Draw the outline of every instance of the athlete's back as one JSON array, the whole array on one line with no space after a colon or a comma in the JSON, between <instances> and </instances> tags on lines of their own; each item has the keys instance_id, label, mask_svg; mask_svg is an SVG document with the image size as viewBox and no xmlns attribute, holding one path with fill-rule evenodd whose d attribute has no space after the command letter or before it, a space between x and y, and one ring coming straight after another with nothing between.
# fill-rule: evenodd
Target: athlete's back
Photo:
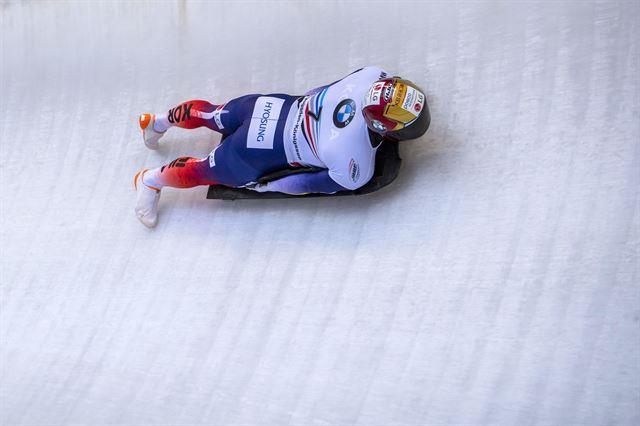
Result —
<instances>
[{"instance_id":1,"label":"athlete's back","mask_svg":"<svg viewBox=\"0 0 640 426\"><path fill-rule=\"evenodd\" d=\"M329 85L311 91L311 95L303 99L298 106L299 110L291 117L290 132L285 138L285 147L290 163L313 166L327 169L329 177L343 188L352 190L361 187L370 180L374 171L376 147L370 141L369 132L361 110L366 93L374 82L386 76L385 72L377 67L367 67L352 73L343 79Z\"/></svg>"}]
</instances>

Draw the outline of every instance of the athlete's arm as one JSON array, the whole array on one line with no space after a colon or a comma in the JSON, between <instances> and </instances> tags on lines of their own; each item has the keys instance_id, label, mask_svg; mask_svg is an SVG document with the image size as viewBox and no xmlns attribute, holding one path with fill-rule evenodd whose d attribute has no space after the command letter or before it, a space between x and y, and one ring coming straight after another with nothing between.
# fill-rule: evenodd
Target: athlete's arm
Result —
<instances>
[{"instance_id":1,"label":"athlete's arm","mask_svg":"<svg viewBox=\"0 0 640 426\"><path fill-rule=\"evenodd\" d=\"M301 173L293 174L252 188L259 192L279 192L291 195L300 195L308 193L319 193L332 194L339 191L348 190L334 181L329 175L328 170L324 170L319 172L307 173Z\"/></svg>"}]
</instances>

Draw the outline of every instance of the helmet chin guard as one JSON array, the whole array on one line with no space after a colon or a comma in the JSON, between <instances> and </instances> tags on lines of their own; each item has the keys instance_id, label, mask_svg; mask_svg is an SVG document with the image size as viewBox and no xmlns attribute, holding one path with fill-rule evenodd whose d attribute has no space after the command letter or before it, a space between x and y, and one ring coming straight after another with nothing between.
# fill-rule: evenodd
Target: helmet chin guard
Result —
<instances>
[{"instance_id":1,"label":"helmet chin guard","mask_svg":"<svg viewBox=\"0 0 640 426\"><path fill-rule=\"evenodd\" d=\"M400 140L414 139L423 135L428 129L430 122L430 115L424 91L410 81L395 77L377 80L370 88L365 97L362 110L369 129L389 139Z\"/></svg>"}]
</instances>

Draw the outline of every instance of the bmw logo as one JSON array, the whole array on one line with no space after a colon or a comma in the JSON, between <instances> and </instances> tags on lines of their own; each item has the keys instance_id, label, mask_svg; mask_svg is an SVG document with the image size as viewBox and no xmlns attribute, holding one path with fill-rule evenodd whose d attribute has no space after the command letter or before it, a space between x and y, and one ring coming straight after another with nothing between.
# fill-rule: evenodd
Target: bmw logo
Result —
<instances>
[{"instance_id":1,"label":"bmw logo","mask_svg":"<svg viewBox=\"0 0 640 426\"><path fill-rule=\"evenodd\" d=\"M350 123L354 116L356 111L356 105L353 99L344 99L337 105L334 111L333 116L333 122L336 127L340 128L344 128Z\"/></svg>"}]
</instances>

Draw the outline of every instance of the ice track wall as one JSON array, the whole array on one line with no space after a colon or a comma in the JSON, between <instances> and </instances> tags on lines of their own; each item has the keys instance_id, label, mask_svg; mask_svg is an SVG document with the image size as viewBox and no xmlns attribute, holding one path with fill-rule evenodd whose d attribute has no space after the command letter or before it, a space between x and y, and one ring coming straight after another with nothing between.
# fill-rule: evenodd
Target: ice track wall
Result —
<instances>
[{"instance_id":1,"label":"ice track wall","mask_svg":"<svg viewBox=\"0 0 640 426\"><path fill-rule=\"evenodd\" d=\"M1 175L0 336L0 423L4 425L84 424L349 425L501 424L639 424L640 358L638 263L640 162L639 75L640 10L637 2L362 3L314 2L31 2L1 3L0 171ZM206 188L163 193L159 228L149 232L134 219L132 177L139 168L163 164L181 155L205 156L220 138L207 131L172 131L160 152L149 152L142 144L136 122L139 112L162 110L187 98L221 101L249 92L301 92L368 64L378 64L425 86L432 109L432 128L424 138L401 147L404 162L399 179L386 190L368 197L234 203L206 201Z\"/></svg>"}]
</instances>

